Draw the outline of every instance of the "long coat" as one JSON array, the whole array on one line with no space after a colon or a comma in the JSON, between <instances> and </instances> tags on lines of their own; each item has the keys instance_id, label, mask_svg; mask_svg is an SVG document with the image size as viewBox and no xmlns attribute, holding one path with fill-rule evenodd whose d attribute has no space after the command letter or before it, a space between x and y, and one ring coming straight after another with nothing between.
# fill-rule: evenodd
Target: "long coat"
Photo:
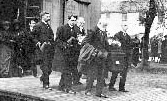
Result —
<instances>
[{"instance_id":1,"label":"long coat","mask_svg":"<svg viewBox=\"0 0 167 101\"><path fill-rule=\"evenodd\" d=\"M121 31L117 33L114 35L114 38L116 38L121 42L121 46L122 50L126 53L129 53L132 48L133 44L132 46L132 41L130 36L129 36L127 33L125 37L123 34L125 34Z\"/></svg>"},{"instance_id":2,"label":"long coat","mask_svg":"<svg viewBox=\"0 0 167 101\"><path fill-rule=\"evenodd\" d=\"M108 51L108 45L109 45L107 41L107 37L106 33L103 32L104 35L102 35L102 31L96 26L90 33L88 33L82 42L82 45L86 45L87 43L91 45L95 48L95 50L104 52L107 51ZM79 62L78 65L78 70L84 70L79 72L86 74L85 73L89 75L89 73L93 73L96 75L94 75L96 78L97 69L96 67L101 65L104 64L105 60L104 62L104 59L97 57L96 57L90 62L92 63L88 62L90 63L88 68L87 66L89 65L84 65L84 63L82 66L82 61L77 61ZM88 70L86 71L85 72L85 67ZM103 68L102 66L103 70L105 67ZM81 53L80 54L81 56ZM80 59L80 56L79 57Z\"/></svg>"},{"instance_id":3,"label":"long coat","mask_svg":"<svg viewBox=\"0 0 167 101\"><path fill-rule=\"evenodd\" d=\"M41 21L42 22L39 22L35 25L33 29L32 34L35 35L36 40L33 40L37 42L35 43L39 42L43 43L44 42L49 42L53 43L54 39L54 36L53 31L50 26Z\"/></svg>"},{"instance_id":4,"label":"long coat","mask_svg":"<svg viewBox=\"0 0 167 101\"><path fill-rule=\"evenodd\" d=\"M54 35L53 31L50 26L50 25L45 24L45 23L41 21L37 23L34 27L31 33L34 37L33 42L34 40L35 45L38 41L39 42L43 44L45 42L50 42L51 44L49 47L51 48L47 49L48 53L46 58L46 55L45 57L41 50L38 49L38 54L37 56L39 57L36 57L38 61L39 60L44 60L42 59L47 58L47 60L52 61L54 53ZM48 47L47 45L46 47Z\"/></svg>"},{"instance_id":5,"label":"long coat","mask_svg":"<svg viewBox=\"0 0 167 101\"><path fill-rule=\"evenodd\" d=\"M76 30L75 32L74 27L72 29L67 23L66 25L58 27L57 29L56 36L56 43L55 54L53 62L53 70L56 71L65 72L69 72L70 68L69 69L69 64L67 63L71 62L75 62L74 66L76 64L77 64L78 57L79 53L79 48L80 50L78 43ZM72 40L71 43L66 42L72 37L76 38Z\"/></svg>"},{"instance_id":6,"label":"long coat","mask_svg":"<svg viewBox=\"0 0 167 101\"><path fill-rule=\"evenodd\" d=\"M121 47L126 56L125 56L127 60L128 64L126 65L129 65L132 61L131 57L132 59L132 50L133 46L131 38L127 33L124 37L123 33L124 34L122 31L119 32L114 35L114 38L118 39L121 43Z\"/></svg>"}]
</instances>

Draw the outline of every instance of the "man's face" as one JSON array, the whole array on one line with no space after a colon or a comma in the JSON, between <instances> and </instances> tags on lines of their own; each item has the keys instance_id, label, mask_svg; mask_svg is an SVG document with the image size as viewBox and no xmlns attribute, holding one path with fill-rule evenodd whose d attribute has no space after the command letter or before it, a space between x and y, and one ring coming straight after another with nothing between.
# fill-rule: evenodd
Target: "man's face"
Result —
<instances>
[{"instance_id":1,"label":"man's face","mask_svg":"<svg viewBox=\"0 0 167 101\"><path fill-rule=\"evenodd\" d=\"M34 27L36 23L34 20L31 20L29 25L30 27Z\"/></svg>"},{"instance_id":2,"label":"man's face","mask_svg":"<svg viewBox=\"0 0 167 101\"><path fill-rule=\"evenodd\" d=\"M105 21L102 26L105 30L106 29L108 25Z\"/></svg>"},{"instance_id":3,"label":"man's face","mask_svg":"<svg viewBox=\"0 0 167 101\"><path fill-rule=\"evenodd\" d=\"M74 26L76 23L76 18L72 16L70 20L69 18L68 24L71 26Z\"/></svg>"},{"instance_id":4,"label":"man's face","mask_svg":"<svg viewBox=\"0 0 167 101\"><path fill-rule=\"evenodd\" d=\"M85 22L84 18L78 18L77 22L77 26L80 27L84 27L85 23Z\"/></svg>"},{"instance_id":5,"label":"man's face","mask_svg":"<svg viewBox=\"0 0 167 101\"><path fill-rule=\"evenodd\" d=\"M85 21L81 21L80 23L80 27L84 27L85 23Z\"/></svg>"},{"instance_id":6,"label":"man's face","mask_svg":"<svg viewBox=\"0 0 167 101\"><path fill-rule=\"evenodd\" d=\"M123 31L127 31L128 27L129 26L125 24L123 25L122 26Z\"/></svg>"},{"instance_id":7,"label":"man's face","mask_svg":"<svg viewBox=\"0 0 167 101\"><path fill-rule=\"evenodd\" d=\"M46 14L43 16L43 20L46 22L50 21L50 14Z\"/></svg>"}]
</instances>

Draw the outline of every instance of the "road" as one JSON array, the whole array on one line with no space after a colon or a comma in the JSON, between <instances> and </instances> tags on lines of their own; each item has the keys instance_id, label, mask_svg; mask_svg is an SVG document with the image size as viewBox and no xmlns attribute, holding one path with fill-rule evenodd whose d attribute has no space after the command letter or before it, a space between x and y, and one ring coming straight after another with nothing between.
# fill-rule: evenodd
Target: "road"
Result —
<instances>
[{"instance_id":1,"label":"road","mask_svg":"<svg viewBox=\"0 0 167 101\"><path fill-rule=\"evenodd\" d=\"M53 89L52 91L45 90L42 88L42 84L40 83L39 78L36 78L32 76L28 76L20 78L21 77L5 78L0 78L0 90L11 91L34 96L44 98L49 100L58 101L167 101L167 75L166 73L158 72L154 72L138 71L134 69L133 69L128 72L128 73L126 85L126 89L130 92L125 93L117 91L109 92L107 87L104 88L104 93L108 95L110 97L108 98L100 98L93 96L95 95L89 96L84 95L84 91L86 79L81 79L82 84L84 85L76 86L73 88L77 91L76 95L64 93L57 90L59 81L60 79L60 73L56 72L52 72L50 76L50 84ZM159 65L155 63L156 64L151 64L151 66L156 68L161 67L166 68L167 66L165 65ZM118 89L119 77L115 85L115 88ZM109 83L109 79L106 79L106 82ZM92 91L94 94L95 89ZM111 73L108 74L111 75Z\"/></svg>"}]
</instances>

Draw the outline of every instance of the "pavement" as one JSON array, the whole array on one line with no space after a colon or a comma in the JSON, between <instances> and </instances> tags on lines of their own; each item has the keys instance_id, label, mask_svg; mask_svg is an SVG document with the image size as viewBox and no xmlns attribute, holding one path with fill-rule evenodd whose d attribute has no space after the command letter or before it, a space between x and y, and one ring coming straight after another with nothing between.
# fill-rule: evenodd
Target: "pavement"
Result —
<instances>
[{"instance_id":1,"label":"pavement","mask_svg":"<svg viewBox=\"0 0 167 101\"><path fill-rule=\"evenodd\" d=\"M5 78L0 78L0 90L2 90L20 93L33 96L43 98L47 100L45 101L167 101L167 74L162 72L156 71L157 72L139 71L136 69L132 69L128 72L126 84L126 88L129 92L124 93L122 92L117 91L109 92L107 87L104 88L104 94L108 95L110 97L108 98L99 98L93 95L89 96L84 95L84 91L86 80L81 78L81 83L82 81L83 85L76 86L73 88L77 91L77 95L65 93L57 90L60 77L61 74L57 72L53 72L50 76L50 86L54 89L51 91L45 90L42 88L42 84L40 83L39 78L36 78L32 76L21 77ZM167 65L163 64L152 63L150 64L151 68L158 68L162 67L163 68L167 68ZM115 88L118 89L119 80L119 76L115 85ZM107 79L106 78L106 83L109 83L109 79ZM94 93L96 89L93 89L92 93ZM112 73L109 73L109 77L110 79L110 77Z\"/></svg>"}]
</instances>

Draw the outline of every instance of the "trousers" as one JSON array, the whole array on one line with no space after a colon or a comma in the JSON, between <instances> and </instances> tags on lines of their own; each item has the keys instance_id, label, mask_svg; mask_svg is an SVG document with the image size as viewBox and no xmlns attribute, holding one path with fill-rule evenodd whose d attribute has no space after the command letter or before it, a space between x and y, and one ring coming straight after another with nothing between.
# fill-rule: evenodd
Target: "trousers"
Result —
<instances>
[{"instance_id":1,"label":"trousers","mask_svg":"<svg viewBox=\"0 0 167 101\"><path fill-rule=\"evenodd\" d=\"M125 88L125 84L128 70L129 62L129 60L132 58L128 56L126 56L125 59L125 65L124 63L125 67L124 70L120 72L112 72L112 74L109 85L109 88L113 88L116 81L116 79L119 73L120 73L120 79L119 86L119 90L124 90Z\"/></svg>"},{"instance_id":2,"label":"trousers","mask_svg":"<svg viewBox=\"0 0 167 101\"><path fill-rule=\"evenodd\" d=\"M87 81L86 87L86 91L89 92L92 90L94 80L97 79L96 90L96 95L98 95L102 94L102 92L104 85L104 75L105 77L104 73L106 73L105 70L105 62L102 62L97 65L96 63L98 62L96 62L90 67L93 67L92 70L90 70L87 76L87 80L86 83Z\"/></svg>"},{"instance_id":3,"label":"trousers","mask_svg":"<svg viewBox=\"0 0 167 101\"><path fill-rule=\"evenodd\" d=\"M52 70L51 71L52 65L53 54L54 55L53 53L54 51L51 45L46 45L43 50L42 53L42 62L40 67L42 71L42 77L41 75L40 79L43 83L43 85L49 85L49 75L51 74Z\"/></svg>"}]
</instances>

